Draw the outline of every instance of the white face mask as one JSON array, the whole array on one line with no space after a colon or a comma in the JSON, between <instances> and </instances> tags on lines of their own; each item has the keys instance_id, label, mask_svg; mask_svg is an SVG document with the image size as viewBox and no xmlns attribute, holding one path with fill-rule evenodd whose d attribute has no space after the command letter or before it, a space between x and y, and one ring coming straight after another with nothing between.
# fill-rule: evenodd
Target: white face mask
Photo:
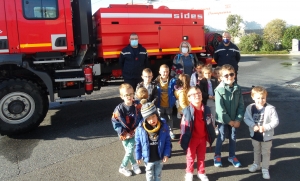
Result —
<instances>
[{"instance_id":1,"label":"white face mask","mask_svg":"<svg viewBox=\"0 0 300 181\"><path fill-rule=\"evenodd\" d=\"M182 47L181 50L182 53L188 53L188 48L184 47Z\"/></svg>"}]
</instances>

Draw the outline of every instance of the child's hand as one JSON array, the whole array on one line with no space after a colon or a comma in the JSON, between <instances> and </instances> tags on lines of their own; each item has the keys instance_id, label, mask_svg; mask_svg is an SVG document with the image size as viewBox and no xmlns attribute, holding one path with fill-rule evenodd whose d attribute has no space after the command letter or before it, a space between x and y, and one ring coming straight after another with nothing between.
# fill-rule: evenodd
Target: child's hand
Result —
<instances>
[{"instance_id":1,"label":"child's hand","mask_svg":"<svg viewBox=\"0 0 300 181\"><path fill-rule=\"evenodd\" d=\"M141 162L141 160L136 160L137 164L140 164Z\"/></svg>"},{"instance_id":2,"label":"child's hand","mask_svg":"<svg viewBox=\"0 0 300 181\"><path fill-rule=\"evenodd\" d=\"M240 122L238 121L234 121L234 126L232 127L238 128L240 126Z\"/></svg>"},{"instance_id":3,"label":"child's hand","mask_svg":"<svg viewBox=\"0 0 300 181\"><path fill-rule=\"evenodd\" d=\"M260 129L259 128L256 124L253 128L254 132L256 132Z\"/></svg>"},{"instance_id":4,"label":"child's hand","mask_svg":"<svg viewBox=\"0 0 300 181\"><path fill-rule=\"evenodd\" d=\"M163 161L164 163L167 162L168 158L167 156L164 156Z\"/></svg>"},{"instance_id":5,"label":"child's hand","mask_svg":"<svg viewBox=\"0 0 300 181\"><path fill-rule=\"evenodd\" d=\"M259 126L259 132L262 133L264 132L264 126Z\"/></svg>"},{"instance_id":6,"label":"child's hand","mask_svg":"<svg viewBox=\"0 0 300 181\"><path fill-rule=\"evenodd\" d=\"M216 98L213 96L209 96L209 100L210 99L214 100Z\"/></svg>"},{"instance_id":7,"label":"child's hand","mask_svg":"<svg viewBox=\"0 0 300 181\"><path fill-rule=\"evenodd\" d=\"M230 121L228 124L232 127L234 126L234 121Z\"/></svg>"}]
</instances>

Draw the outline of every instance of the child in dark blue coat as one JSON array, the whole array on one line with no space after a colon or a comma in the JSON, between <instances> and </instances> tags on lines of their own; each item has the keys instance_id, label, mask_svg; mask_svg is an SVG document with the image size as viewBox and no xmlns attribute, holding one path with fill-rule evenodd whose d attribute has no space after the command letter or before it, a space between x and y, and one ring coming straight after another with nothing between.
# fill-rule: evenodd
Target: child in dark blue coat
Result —
<instances>
[{"instance_id":1,"label":"child in dark blue coat","mask_svg":"<svg viewBox=\"0 0 300 181\"><path fill-rule=\"evenodd\" d=\"M147 103L147 99L143 99L140 103L142 104L141 113L144 119L142 123L141 122L136 130L135 138L136 144L135 152L137 163L140 164L142 159L144 161L146 169L146 181L161 181L161 173L163 165L167 161L171 154L171 141L169 132L169 128L166 122L163 118L159 118L156 108L153 103Z\"/></svg>"}]
</instances>

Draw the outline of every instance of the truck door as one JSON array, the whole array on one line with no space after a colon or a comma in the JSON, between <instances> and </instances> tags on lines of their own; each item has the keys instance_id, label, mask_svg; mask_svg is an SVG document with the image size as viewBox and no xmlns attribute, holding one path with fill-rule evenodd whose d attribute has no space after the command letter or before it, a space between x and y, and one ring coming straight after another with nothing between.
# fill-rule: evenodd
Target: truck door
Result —
<instances>
[{"instance_id":1,"label":"truck door","mask_svg":"<svg viewBox=\"0 0 300 181\"><path fill-rule=\"evenodd\" d=\"M171 26L160 26L159 29L159 38L161 51L164 53L176 52L176 54L179 50L179 45L182 41L182 26L173 26L169 25Z\"/></svg>"},{"instance_id":2,"label":"truck door","mask_svg":"<svg viewBox=\"0 0 300 181\"><path fill-rule=\"evenodd\" d=\"M67 35L66 28L66 23L64 1L60 0L21 0L15 1L16 5L17 17L17 23L19 36L20 52L26 53L45 52L61 50L67 49L67 43L66 39Z\"/></svg>"},{"instance_id":3,"label":"truck door","mask_svg":"<svg viewBox=\"0 0 300 181\"><path fill-rule=\"evenodd\" d=\"M3 53L8 53L9 51L8 46L7 31L6 18L5 13L1 13L4 12L5 12L4 3L4 1L0 0L0 13L1 11L0 16L0 54Z\"/></svg>"}]
</instances>

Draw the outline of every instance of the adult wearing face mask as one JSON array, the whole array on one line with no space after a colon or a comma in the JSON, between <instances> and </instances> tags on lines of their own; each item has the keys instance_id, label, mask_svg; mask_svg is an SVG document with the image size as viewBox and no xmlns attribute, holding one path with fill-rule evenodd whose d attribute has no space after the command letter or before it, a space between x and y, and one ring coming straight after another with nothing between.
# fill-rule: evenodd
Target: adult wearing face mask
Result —
<instances>
[{"instance_id":1,"label":"adult wearing face mask","mask_svg":"<svg viewBox=\"0 0 300 181\"><path fill-rule=\"evenodd\" d=\"M173 60L173 64L171 70L171 76L173 76L177 77L181 74L183 73L188 75L191 77L192 74L194 70L194 66L195 62L194 58L192 54L190 54L191 50L191 44L186 41L184 41L180 43L179 49L180 53L175 56Z\"/></svg>"},{"instance_id":2,"label":"adult wearing face mask","mask_svg":"<svg viewBox=\"0 0 300 181\"><path fill-rule=\"evenodd\" d=\"M223 35L223 42L219 44L219 45L215 51L214 54L214 59L216 62L218 66L222 66L225 64L229 64L233 66L235 70L235 80L237 83L238 62L239 64L240 58L240 52L238 48L235 44L230 41L231 39L230 33L226 32L224 32Z\"/></svg>"},{"instance_id":3,"label":"adult wearing face mask","mask_svg":"<svg viewBox=\"0 0 300 181\"><path fill-rule=\"evenodd\" d=\"M138 83L142 81L141 77L143 69L148 67L148 57L146 49L140 44L138 42L138 36L135 32L130 35L129 41L129 45L128 45L124 48L123 49L120 54L119 63L121 67L122 71L122 75L124 79L124 83L126 83L130 84L133 88L135 90Z\"/></svg>"}]
</instances>

